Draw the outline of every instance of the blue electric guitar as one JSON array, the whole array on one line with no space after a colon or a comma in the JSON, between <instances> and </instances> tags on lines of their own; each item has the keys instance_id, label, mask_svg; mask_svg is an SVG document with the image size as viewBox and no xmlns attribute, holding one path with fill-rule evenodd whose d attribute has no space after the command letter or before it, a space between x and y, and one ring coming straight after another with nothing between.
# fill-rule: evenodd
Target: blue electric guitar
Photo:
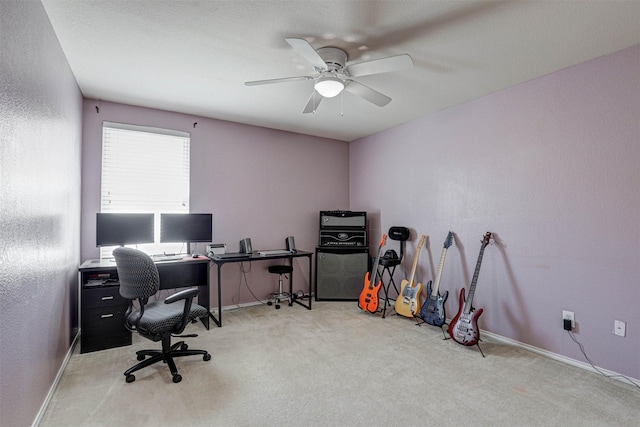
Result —
<instances>
[{"instance_id":1,"label":"blue electric guitar","mask_svg":"<svg viewBox=\"0 0 640 427\"><path fill-rule=\"evenodd\" d=\"M446 255L447 249L452 245L453 233L450 231L447 236L442 250L438 268L433 286L430 281L427 286L427 299L423 304L419 315L425 322L433 326L441 327L445 323L446 317L444 304L448 297L448 291L445 291L442 296L438 291L443 267Z\"/></svg>"}]
</instances>

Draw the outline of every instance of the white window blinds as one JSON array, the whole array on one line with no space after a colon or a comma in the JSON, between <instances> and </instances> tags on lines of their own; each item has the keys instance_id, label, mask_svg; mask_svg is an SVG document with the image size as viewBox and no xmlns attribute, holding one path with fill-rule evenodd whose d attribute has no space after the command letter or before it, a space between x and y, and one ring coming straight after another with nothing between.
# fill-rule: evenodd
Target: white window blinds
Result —
<instances>
[{"instance_id":1,"label":"white window blinds","mask_svg":"<svg viewBox=\"0 0 640 427\"><path fill-rule=\"evenodd\" d=\"M180 252L180 244L159 244L159 216L160 212L173 213L189 213L190 134L185 132L110 122L103 122L101 201L101 213L156 213L155 238L156 244L138 245L138 248L148 253ZM113 248L101 248L101 257L110 256Z\"/></svg>"}]
</instances>

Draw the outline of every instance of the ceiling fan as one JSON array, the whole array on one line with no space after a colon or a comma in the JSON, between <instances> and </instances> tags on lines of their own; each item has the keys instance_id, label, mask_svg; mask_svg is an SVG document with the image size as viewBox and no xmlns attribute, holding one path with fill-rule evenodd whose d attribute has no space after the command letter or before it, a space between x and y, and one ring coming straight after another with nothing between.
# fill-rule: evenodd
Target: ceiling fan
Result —
<instances>
[{"instance_id":1,"label":"ceiling fan","mask_svg":"<svg viewBox=\"0 0 640 427\"><path fill-rule=\"evenodd\" d=\"M391 98L367 86L352 79L356 77L397 71L413 67L413 61L410 55L403 54L351 64L347 65L348 54L342 49L335 47L324 47L316 50L305 39L297 38L284 38L287 43L312 65L317 74L313 76L298 76L245 82L245 86L251 86L305 80L314 80L314 90L302 113L309 113L314 112L322 99L335 97L344 90L376 105L382 107L390 102Z\"/></svg>"}]
</instances>

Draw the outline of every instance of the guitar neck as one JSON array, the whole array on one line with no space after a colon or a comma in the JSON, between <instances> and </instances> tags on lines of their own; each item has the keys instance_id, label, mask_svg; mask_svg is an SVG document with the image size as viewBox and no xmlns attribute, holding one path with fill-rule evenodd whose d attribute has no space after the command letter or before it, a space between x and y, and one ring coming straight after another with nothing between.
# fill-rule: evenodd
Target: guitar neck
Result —
<instances>
[{"instance_id":1,"label":"guitar neck","mask_svg":"<svg viewBox=\"0 0 640 427\"><path fill-rule=\"evenodd\" d=\"M422 235L416 249L416 254L415 254L411 272L410 278L407 285L413 287L414 280L420 253L422 245L423 245L426 238L426 236Z\"/></svg>"},{"instance_id":2,"label":"guitar neck","mask_svg":"<svg viewBox=\"0 0 640 427\"><path fill-rule=\"evenodd\" d=\"M447 250L447 248L443 248L440 259L437 272L436 275L435 280L432 287L432 297L433 295L437 296L438 294L438 290L444 264Z\"/></svg>"},{"instance_id":3,"label":"guitar neck","mask_svg":"<svg viewBox=\"0 0 640 427\"><path fill-rule=\"evenodd\" d=\"M463 313L468 315L472 310L472 304L475 292L476 286L483 257L484 251L489 241L491 234L488 232L483 241L479 254L476 266L465 304Z\"/></svg>"}]
</instances>

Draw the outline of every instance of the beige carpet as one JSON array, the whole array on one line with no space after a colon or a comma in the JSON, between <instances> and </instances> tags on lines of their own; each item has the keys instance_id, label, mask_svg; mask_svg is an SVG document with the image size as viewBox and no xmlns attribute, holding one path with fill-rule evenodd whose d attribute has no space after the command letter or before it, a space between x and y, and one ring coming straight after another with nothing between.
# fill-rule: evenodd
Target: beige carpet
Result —
<instances>
[{"instance_id":1,"label":"beige carpet","mask_svg":"<svg viewBox=\"0 0 640 427\"><path fill-rule=\"evenodd\" d=\"M425 325L419 327L410 319L400 316L381 317L360 311L355 302L324 302L314 302L312 312L296 305L276 310L272 307L258 306L224 312L224 326L207 331L200 323L190 325L185 332L201 334L196 338L188 339L189 347L209 350L213 360L205 362L199 357L177 359L177 366L184 380L175 385L165 365L160 364L136 373L136 382L126 384L122 371L136 363L134 350L154 347L154 343L135 337L133 346L86 354L74 353L40 425L45 426L372 426L428 425L449 426L470 425L493 426L640 426L640 390L630 385L505 344L488 341L481 343L486 359L477 350L443 340L441 329Z\"/></svg>"}]
</instances>

